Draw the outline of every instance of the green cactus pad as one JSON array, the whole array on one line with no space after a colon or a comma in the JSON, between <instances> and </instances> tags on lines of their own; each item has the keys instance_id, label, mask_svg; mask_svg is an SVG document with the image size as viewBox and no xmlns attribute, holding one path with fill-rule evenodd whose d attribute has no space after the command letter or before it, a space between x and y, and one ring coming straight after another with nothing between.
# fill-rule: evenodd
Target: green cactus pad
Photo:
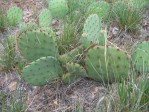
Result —
<instances>
[{"instance_id":1,"label":"green cactus pad","mask_svg":"<svg viewBox=\"0 0 149 112\"><path fill-rule=\"evenodd\" d=\"M7 18L9 25L15 26L13 25L15 25L21 21L23 17L23 12L19 7L15 6L11 7L7 10Z\"/></svg>"},{"instance_id":2,"label":"green cactus pad","mask_svg":"<svg viewBox=\"0 0 149 112\"><path fill-rule=\"evenodd\" d=\"M80 65L76 63L70 62L71 63L67 63L66 66L68 72L75 75L79 76L83 76L86 77L87 75L86 70Z\"/></svg>"},{"instance_id":3,"label":"green cactus pad","mask_svg":"<svg viewBox=\"0 0 149 112\"><path fill-rule=\"evenodd\" d=\"M63 72L61 67L59 63L54 57L49 56L47 57L43 57L29 64L28 66L24 67L23 72L23 76L24 78L27 82L28 83L34 86L41 86L45 84L49 81L55 80L55 79L59 78L59 74L60 76Z\"/></svg>"},{"instance_id":4,"label":"green cactus pad","mask_svg":"<svg viewBox=\"0 0 149 112\"><path fill-rule=\"evenodd\" d=\"M76 9L81 9L82 12L82 10L86 10L86 9L91 3L97 1L95 0L67 0L68 5L69 9L69 10L74 11Z\"/></svg>"},{"instance_id":5,"label":"green cactus pad","mask_svg":"<svg viewBox=\"0 0 149 112\"><path fill-rule=\"evenodd\" d=\"M137 45L134 50L132 54L132 60L134 64L137 71L142 73L146 73L145 74L149 72L149 42L144 41L144 42L137 44Z\"/></svg>"},{"instance_id":6,"label":"green cactus pad","mask_svg":"<svg viewBox=\"0 0 149 112\"><path fill-rule=\"evenodd\" d=\"M49 8L51 12L53 17L63 18L67 13L68 11L67 1L65 0L53 0L49 1Z\"/></svg>"},{"instance_id":7,"label":"green cactus pad","mask_svg":"<svg viewBox=\"0 0 149 112\"><path fill-rule=\"evenodd\" d=\"M84 8L84 7L88 7L91 3L96 2L96 0L76 0L77 3L78 1L78 6Z\"/></svg>"},{"instance_id":8,"label":"green cactus pad","mask_svg":"<svg viewBox=\"0 0 149 112\"><path fill-rule=\"evenodd\" d=\"M86 77L87 75L86 71L83 67L76 63L68 63L67 62L66 67L67 71L69 72L63 75L63 79L64 83L69 83L69 84L75 81L77 78L82 77Z\"/></svg>"},{"instance_id":9,"label":"green cactus pad","mask_svg":"<svg viewBox=\"0 0 149 112\"><path fill-rule=\"evenodd\" d=\"M98 14L99 17L103 19L105 19L108 15L110 8L109 4L107 2L103 1L97 1L99 2L95 2L91 4L88 8L88 12L87 10L88 14Z\"/></svg>"},{"instance_id":10,"label":"green cactus pad","mask_svg":"<svg viewBox=\"0 0 149 112\"><path fill-rule=\"evenodd\" d=\"M83 46L81 45L79 46L67 53L60 56L59 57L59 61L63 63L72 62L77 62L78 61L78 57L82 54L83 50Z\"/></svg>"},{"instance_id":11,"label":"green cactus pad","mask_svg":"<svg viewBox=\"0 0 149 112\"><path fill-rule=\"evenodd\" d=\"M40 12L39 17L39 25L42 26L49 26L50 25L52 21L52 17L51 13L48 9L44 9Z\"/></svg>"},{"instance_id":12,"label":"green cactus pad","mask_svg":"<svg viewBox=\"0 0 149 112\"><path fill-rule=\"evenodd\" d=\"M22 56L26 59L30 61L34 61L40 58L40 57L51 56L55 57L56 59L58 56L58 48L54 38L55 38L55 37L52 32L51 30L51 33L47 33L40 31L32 30L34 31L27 31L25 32L20 34L17 40L17 44L20 52Z\"/></svg>"},{"instance_id":13,"label":"green cactus pad","mask_svg":"<svg viewBox=\"0 0 149 112\"><path fill-rule=\"evenodd\" d=\"M36 29L38 26L36 23L32 22L25 23L23 22L21 23L20 23L19 27L20 31L25 31L31 29L29 30L33 29Z\"/></svg>"},{"instance_id":14,"label":"green cactus pad","mask_svg":"<svg viewBox=\"0 0 149 112\"><path fill-rule=\"evenodd\" d=\"M122 79L127 77L128 75L130 65L130 61L127 55L119 49L113 47L95 46L95 47L90 49L87 54L86 57L85 61L87 73L88 73L88 77L92 78L93 79L101 82L110 83L116 81L120 81Z\"/></svg>"},{"instance_id":15,"label":"green cactus pad","mask_svg":"<svg viewBox=\"0 0 149 112\"><path fill-rule=\"evenodd\" d=\"M48 35L53 36L53 39L56 40L56 38L55 34L51 28L49 27L38 27L38 28L31 30L37 32L42 32Z\"/></svg>"},{"instance_id":16,"label":"green cactus pad","mask_svg":"<svg viewBox=\"0 0 149 112\"><path fill-rule=\"evenodd\" d=\"M101 22L97 14L91 14L87 19L84 25L83 32L81 39L81 43L83 43L84 47L88 47L89 46L93 43L95 43L99 44L104 45L105 41L105 39L103 35L100 31L102 26Z\"/></svg>"},{"instance_id":17,"label":"green cactus pad","mask_svg":"<svg viewBox=\"0 0 149 112\"><path fill-rule=\"evenodd\" d=\"M74 82L78 77L76 75L69 73L65 73L67 74L63 74L63 78L62 79L65 84L70 84Z\"/></svg>"}]
</instances>

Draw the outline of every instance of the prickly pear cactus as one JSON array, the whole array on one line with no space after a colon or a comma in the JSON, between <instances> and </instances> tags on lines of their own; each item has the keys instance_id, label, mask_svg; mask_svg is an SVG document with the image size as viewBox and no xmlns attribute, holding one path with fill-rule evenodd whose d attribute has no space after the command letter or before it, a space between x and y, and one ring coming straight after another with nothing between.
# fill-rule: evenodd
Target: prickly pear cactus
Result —
<instances>
[{"instance_id":1,"label":"prickly pear cactus","mask_svg":"<svg viewBox=\"0 0 149 112\"><path fill-rule=\"evenodd\" d=\"M144 74L149 73L149 42L145 41L144 42L137 44L137 45L134 50L132 54L132 60L135 66L135 69L139 72L144 73L146 73Z\"/></svg>"},{"instance_id":2,"label":"prickly pear cactus","mask_svg":"<svg viewBox=\"0 0 149 112\"><path fill-rule=\"evenodd\" d=\"M41 86L45 84L49 81L52 81L58 78L59 78L59 77L63 72L61 67L59 63L56 59L56 58L49 56L47 57L43 57L33 62L26 66L23 70L23 76L26 81L30 84L34 86Z\"/></svg>"},{"instance_id":3,"label":"prickly pear cactus","mask_svg":"<svg viewBox=\"0 0 149 112\"><path fill-rule=\"evenodd\" d=\"M70 83L74 82L77 78L82 77L86 77L87 75L86 71L83 67L76 63L74 63L70 62L72 63L68 63L67 62L66 67L67 71L69 72L63 75L63 79L64 83Z\"/></svg>"},{"instance_id":4,"label":"prickly pear cactus","mask_svg":"<svg viewBox=\"0 0 149 112\"><path fill-rule=\"evenodd\" d=\"M42 26L49 26L50 25L52 21L52 17L51 13L48 9L44 9L40 12L39 17L39 25Z\"/></svg>"},{"instance_id":5,"label":"prickly pear cactus","mask_svg":"<svg viewBox=\"0 0 149 112\"><path fill-rule=\"evenodd\" d=\"M92 3L97 1L95 0L76 0L77 3L78 1L78 6L83 8L87 7Z\"/></svg>"},{"instance_id":6,"label":"prickly pear cactus","mask_svg":"<svg viewBox=\"0 0 149 112\"><path fill-rule=\"evenodd\" d=\"M80 65L76 63L70 62L71 63L67 63L66 66L68 72L72 74L79 75L77 76L82 76L86 77L87 75L86 70Z\"/></svg>"},{"instance_id":7,"label":"prickly pear cactus","mask_svg":"<svg viewBox=\"0 0 149 112\"><path fill-rule=\"evenodd\" d=\"M67 13L68 11L67 1L65 0L50 0L49 3L49 9L52 14L53 17L63 18Z\"/></svg>"},{"instance_id":8,"label":"prickly pear cactus","mask_svg":"<svg viewBox=\"0 0 149 112\"><path fill-rule=\"evenodd\" d=\"M97 2L93 2L88 8L88 9L87 13L90 14L98 14L99 17L103 19L105 19L107 17L110 10L110 7L108 3L104 1L99 1Z\"/></svg>"},{"instance_id":9,"label":"prickly pear cactus","mask_svg":"<svg viewBox=\"0 0 149 112\"><path fill-rule=\"evenodd\" d=\"M54 37L53 33L51 29L51 33L45 33L45 32L41 30L42 31L38 30L32 30L34 31L30 30L32 31L28 31L21 33L17 39L17 45L22 56L26 59L30 61L34 61L40 58L40 57L51 56L55 57L56 59L58 56L58 49L57 45L55 41L55 35Z\"/></svg>"},{"instance_id":10,"label":"prickly pear cactus","mask_svg":"<svg viewBox=\"0 0 149 112\"><path fill-rule=\"evenodd\" d=\"M84 50L82 45L79 46L67 53L59 56L59 61L62 63L74 62L78 62L79 61L78 57L82 54L83 50Z\"/></svg>"},{"instance_id":11,"label":"prickly pear cactus","mask_svg":"<svg viewBox=\"0 0 149 112\"><path fill-rule=\"evenodd\" d=\"M105 37L103 35L100 31L102 26L101 22L97 14L91 14L87 19L84 25L83 32L81 39L81 44L82 42L85 48L89 46L93 43L98 43L96 44L104 45L105 41Z\"/></svg>"},{"instance_id":12,"label":"prickly pear cactus","mask_svg":"<svg viewBox=\"0 0 149 112\"><path fill-rule=\"evenodd\" d=\"M38 25L36 23L32 22L28 22L28 23L21 22L23 23L20 23L19 27L20 31L25 31L31 29L29 30L34 29L38 28Z\"/></svg>"},{"instance_id":13,"label":"prickly pear cactus","mask_svg":"<svg viewBox=\"0 0 149 112\"><path fill-rule=\"evenodd\" d=\"M15 25L21 21L23 17L23 12L19 7L15 6L11 7L7 10L7 18L9 25L15 26L13 25Z\"/></svg>"},{"instance_id":14,"label":"prickly pear cactus","mask_svg":"<svg viewBox=\"0 0 149 112\"><path fill-rule=\"evenodd\" d=\"M127 55L119 49L117 49L113 47L95 46L95 47L90 49L87 54L85 59L85 63L88 76L89 77L95 80L106 83L110 83L116 81L120 81L122 79L127 77L128 75L130 65L130 61Z\"/></svg>"},{"instance_id":15,"label":"prickly pear cactus","mask_svg":"<svg viewBox=\"0 0 149 112\"><path fill-rule=\"evenodd\" d=\"M76 8L78 10L79 8L79 11L84 11L85 9L85 13L87 8L92 2L95 2L97 0L67 0L67 3L70 11L74 11Z\"/></svg>"}]
</instances>

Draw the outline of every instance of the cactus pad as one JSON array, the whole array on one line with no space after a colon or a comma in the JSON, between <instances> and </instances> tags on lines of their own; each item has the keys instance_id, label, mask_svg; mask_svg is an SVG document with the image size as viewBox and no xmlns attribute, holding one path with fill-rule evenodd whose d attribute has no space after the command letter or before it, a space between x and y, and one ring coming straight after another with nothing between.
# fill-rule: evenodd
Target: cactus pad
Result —
<instances>
[{"instance_id":1,"label":"cactus pad","mask_svg":"<svg viewBox=\"0 0 149 112\"><path fill-rule=\"evenodd\" d=\"M63 18L67 13L68 11L67 1L65 0L50 0L49 3L49 8L51 12L53 17Z\"/></svg>"},{"instance_id":2,"label":"cactus pad","mask_svg":"<svg viewBox=\"0 0 149 112\"><path fill-rule=\"evenodd\" d=\"M58 55L58 50L57 45L54 38L55 38L51 30L51 33L47 33L40 31L32 30L34 31L27 31L23 33L22 32L18 38L17 43L17 44L20 52L22 56L26 59L30 61L33 61L39 59L40 57L51 56L56 57L57 59Z\"/></svg>"},{"instance_id":3,"label":"cactus pad","mask_svg":"<svg viewBox=\"0 0 149 112\"><path fill-rule=\"evenodd\" d=\"M109 4L107 2L103 1L97 1L99 2L95 2L91 4L88 8L88 14L98 14L99 17L103 19L105 19L107 16L109 12L110 8Z\"/></svg>"},{"instance_id":4,"label":"cactus pad","mask_svg":"<svg viewBox=\"0 0 149 112\"><path fill-rule=\"evenodd\" d=\"M79 61L78 58L82 53L83 51L83 46L81 45L79 46L67 53L60 56L59 57L59 61L63 63L72 62L78 62Z\"/></svg>"},{"instance_id":5,"label":"cactus pad","mask_svg":"<svg viewBox=\"0 0 149 112\"><path fill-rule=\"evenodd\" d=\"M42 26L49 26L50 25L52 21L52 17L51 13L48 9L44 9L40 12L39 17L39 25Z\"/></svg>"},{"instance_id":6,"label":"cactus pad","mask_svg":"<svg viewBox=\"0 0 149 112\"><path fill-rule=\"evenodd\" d=\"M86 77L87 75L86 74L86 70L80 65L76 63L70 62L71 63L67 63L66 66L68 72L75 75L82 76Z\"/></svg>"},{"instance_id":7,"label":"cactus pad","mask_svg":"<svg viewBox=\"0 0 149 112\"><path fill-rule=\"evenodd\" d=\"M137 45L132 54L132 59L136 69L138 72L145 73L145 74L149 72L149 42L144 41L144 42L137 44Z\"/></svg>"},{"instance_id":8,"label":"cactus pad","mask_svg":"<svg viewBox=\"0 0 149 112\"><path fill-rule=\"evenodd\" d=\"M86 71L83 67L76 63L68 63L67 62L66 67L67 71L69 72L63 75L63 79L64 83L71 83L77 79L78 78L82 76L82 77L86 77L87 75Z\"/></svg>"},{"instance_id":9,"label":"cactus pad","mask_svg":"<svg viewBox=\"0 0 149 112\"><path fill-rule=\"evenodd\" d=\"M32 22L25 23L23 22L21 23L20 23L19 27L20 31L25 31L30 29L34 29L38 27L38 25L36 23Z\"/></svg>"},{"instance_id":10,"label":"cactus pad","mask_svg":"<svg viewBox=\"0 0 149 112\"><path fill-rule=\"evenodd\" d=\"M100 20L97 14L93 14L89 16L86 21L84 25L83 32L81 39L82 44L83 42L84 47L87 47L91 45L91 43L97 43L103 45L104 45L105 41L103 40L105 39L100 32L102 25Z\"/></svg>"},{"instance_id":11,"label":"cactus pad","mask_svg":"<svg viewBox=\"0 0 149 112\"><path fill-rule=\"evenodd\" d=\"M90 3L91 5L92 2L96 2L96 0L76 0L76 2L78 2L79 7L85 8L83 7L88 7Z\"/></svg>"},{"instance_id":12,"label":"cactus pad","mask_svg":"<svg viewBox=\"0 0 149 112\"><path fill-rule=\"evenodd\" d=\"M87 54L86 57L85 61L87 73L88 73L88 77L89 77L95 80L100 81L107 83L107 82L109 83L115 81L119 81L119 80L127 77L128 75L130 65L130 61L127 55L119 49L117 49L113 47L95 46L95 47L90 49Z\"/></svg>"},{"instance_id":13,"label":"cactus pad","mask_svg":"<svg viewBox=\"0 0 149 112\"><path fill-rule=\"evenodd\" d=\"M15 6L11 7L7 10L7 17L9 25L15 26L13 25L15 25L21 21L23 17L23 12L19 7Z\"/></svg>"},{"instance_id":14,"label":"cactus pad","mask_svg":"<svg viewBox=\"0 0 149 112\"><path fill-rule=\"evenodd\" d=\"M43 57L29 64L28 66L24 67L23 72L24 79L30 84L34 86L41 86L45 84L49 81L51 81L57 79L62 73L63 72L61 67L59 63L54 57L49 56L47 57Z\"/></svg>"}]
</instances>

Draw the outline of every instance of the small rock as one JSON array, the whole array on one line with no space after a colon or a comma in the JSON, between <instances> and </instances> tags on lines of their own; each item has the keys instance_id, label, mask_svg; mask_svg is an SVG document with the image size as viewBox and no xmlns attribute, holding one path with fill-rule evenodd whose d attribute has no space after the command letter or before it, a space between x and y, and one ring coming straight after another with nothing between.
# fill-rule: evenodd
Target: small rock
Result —
<instances>
[{"instance_id":1,"label":"small rock","mask_svg":"<svg viewBox=\"0 0 149 112\"><path fill-rule=\"evenodd\" d=\"M10 92L15 91L17 86L17 82L11 82L8 87L8 88Z\"/></svg>"},{"instance_id":2,"label":"small rock","mask_svg":"<svg viewBox=\"0 0 149 112\"><path fill-rule=\"evenodd\" d=\"M119 31L119 28L115 27L112 29L112 31L113 35L117 35Z\"/></svg>"}]
</instances>

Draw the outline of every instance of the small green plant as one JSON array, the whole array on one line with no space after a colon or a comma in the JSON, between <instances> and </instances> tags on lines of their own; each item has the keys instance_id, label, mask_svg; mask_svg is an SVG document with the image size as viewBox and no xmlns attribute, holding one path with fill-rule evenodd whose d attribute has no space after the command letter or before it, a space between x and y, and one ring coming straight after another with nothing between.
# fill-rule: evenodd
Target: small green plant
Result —
<instances>
[{"instance_id":1,"label":"small green plant","mask_svg":"<svg viewBox=\"0 0 149 112\"><path fill-rule=\"evenodd\" d=\"M2 58L1 56L2 60L0 60L0 62L3 66L4 68L2 69L7 70L8 70L12 69L15 64L15 58L16 54L15 49L15 37L14 36L10 36L8 37L2 42L1 42L4 48L3 51Z\"/></svg>"},{"instance_id":2,"label":"small green plant","mask_svg":"<svg viewBox=\"0 0 149 112\"><path fill-rule=\"evenodd\" d=\"M3 112L25 112L25 106L26 108L25 101L25 96L23 96L23 92L22 92L19 90L15 90L14 93L12 93L8 98L8 94L3 92L4 91L0 91L0 99L1 109L0 107L1 110L0 111Z\"/></svg>"},{"instance_id":3,"label":"small green plant","mask_svg":"<svg viewBox=\"0 0 149 112\"><path fill-rule=\"evenodd\" d=\"M6 26L6 20L7 22L6 17L4 10L0 10L0 31L4 31L4 30Z\"/></svg>"},{"instance_id":4,"label":"small green plant","mask_svg":"<svg viewBox=\"0 0 149 112\"><path fill-rule=\"evenodd\" d=\"M116 89L115 87L114 91L112 87L112 90L109 88L111 91L108 95L105 95L103 99L100 102L98 106L99 107L98 110L100 112L105 112L109 111L114 112L144 112L148 111L149 106L149 96L148 92L149 88L148 83L149 85L149 80L145 75L140 79L136 79L138 78L133 76L129 79L132 79L128 82L124 81L121 83L119 83L115 84Z\"/></svg>"},{"instance_id":5,"label":"small green plant","mask_svg":"<svg viewBox=\"0 0 149 112\"><path fill-rule=\"evenodd\" d=\"M118 23L118 24L122 29L129 30L133 32L136 32L138 28L138 24L139 24L143 14L142 8L138 8L134 7L134 4L129 3L130 0L127 1L129 2L123 1L118 1L113 3L112 10L114 18Z\"/></svg>"}]
</instances>

